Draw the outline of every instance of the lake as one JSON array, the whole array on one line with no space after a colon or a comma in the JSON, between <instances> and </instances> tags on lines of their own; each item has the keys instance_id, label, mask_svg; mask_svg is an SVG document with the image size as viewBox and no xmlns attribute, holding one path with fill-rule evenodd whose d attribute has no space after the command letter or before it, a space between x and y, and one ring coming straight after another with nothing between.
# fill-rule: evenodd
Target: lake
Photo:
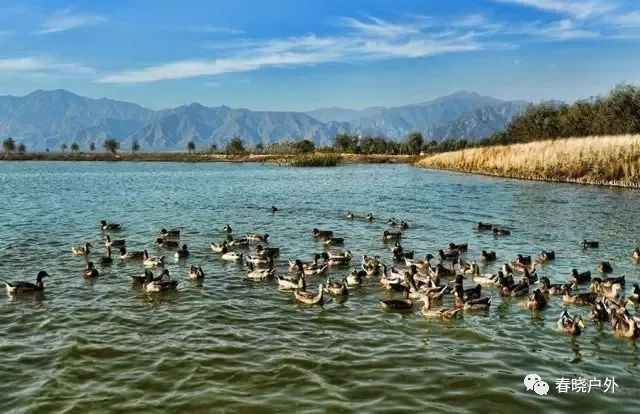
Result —
<instances>
[{"instance_id":1,"label":"lake","mask_svg":"<svg viewBox=\"0 0 640 414\"><path fill-rule=\"evenodd\" d=\"M510 180L420 169L405 165L350 165L321 169L302 169L256 164L2 162L0 166L0 277L9 280L33 280L38 270L45 269L54 277L45 280L45 294L20 298L0 297L0 357L3 361L0 401L1 412L384 412L412 410L450 412L613 411L635 413L639 410L640 387L637 342L614 337L608 324L600 326L589 321L583 334L575 338L557 331L556 323L564 305L555 296L547 309L536 313L523 308L521 299L501 299L496 289L485 289L494 298L488 314L465 314L461 320L426 320L419 311L404 315L381 312L378 300L391 297L373 278L350 293L346 301L331 300L322 308L297 306L293 294L279 291L275 282L247 282L241 265L223 262L208 246L223 239L222 226L229 222L237 236L249 232L270 233L272 246L282 247L277 271L288 274L287 257L309 260L324 247L311 236L312 227L332 229L337 237L344 237L357 265L362 254L379 255L391 266L389 247L380 240L389 217L407 220L411 226L405 233L402 246L423 256L455 243L470 243L466 259L478 259L482 249L495 249L499 261L481 270L490 272L519 253L537 256L542 249L554 249L558 258L539 272L556 283L568 280L571 268L594 271L601 260L611 261L615 275L627 274L627 292L640 275L630 256L638 240L640 191ZM96 248L90 257L96 261L102 254L98 221L103 219L124 224L128 248L162 254L153 244L160 228L180 228L192 257L177 264L171 253L167 268L180 282L177 293L148 294L131 285L130 276L142 274L142 264L118 261L93 282L82 279L85 258L72 256L71 246L89 240ZM615 395L593 388L590 393L558 393L555 379L616 377ZM524 389L523 377L535 372L550 384L549 394L543 397ZM472 228L478 220L512 228L512 236L498 238ZM202 287L187 280L189 264L201 265L207 275ZM344 218L346 211L376 216L372 223ZM578 243L584 238L600 240L600 249L581 250ZM330 269L331 278L344 278L350 269ZM588 317L588 307L571 306L568 311ZM323 279L314 277L308 284L313 291ZM273 216L268 210L273 204L281 210Z\"/></svg>"}]
</instances>

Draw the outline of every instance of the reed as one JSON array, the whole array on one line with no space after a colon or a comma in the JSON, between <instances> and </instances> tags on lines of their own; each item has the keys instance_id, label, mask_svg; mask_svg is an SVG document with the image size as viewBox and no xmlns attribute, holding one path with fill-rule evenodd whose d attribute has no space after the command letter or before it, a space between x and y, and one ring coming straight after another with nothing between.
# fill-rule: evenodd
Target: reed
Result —
<instances>
[{"instance_id":1,"label":"reed","mask_svg":"<svg viewBox=\"0 0 640 414\"><path fill-rule=\"evenodd\" d=\"M538 180L632 187L640 187L640 135L621 135L537 141L523 144L499 145L467 149L433 155L421 159L415 164L421 167L459 171L505 177Z\"/></svg>"},{"instance_id":2,"label":"reed","mask_svg":"<svg viewBox=\"0 0 640 414\"><path fill-rule=\"evenodd\" d=\"M287 164L291 166L300 167L332 167L337 165L341 160L341 156L332 154L326 154L314 153L311 154L296 156L290 159Z\"/></svg>"}]
</instances>

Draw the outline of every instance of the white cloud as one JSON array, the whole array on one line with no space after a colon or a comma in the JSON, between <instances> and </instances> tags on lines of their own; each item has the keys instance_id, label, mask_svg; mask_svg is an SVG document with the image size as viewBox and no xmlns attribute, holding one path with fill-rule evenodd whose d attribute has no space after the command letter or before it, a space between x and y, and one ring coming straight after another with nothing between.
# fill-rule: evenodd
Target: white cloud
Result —
<instances>
[{"instance_id":1,"label":"white cloud","mask_svg":"<svg viewBox=\"0 0 640 414\"><path fill-rule=\"evenodd\" d=\"M569 19L563 19L563 20L546 23L537 23L526 25L519 29L519 33L556 40L569 40L595 38L602 35L598 32L579 27L578 27L575 22Z\"/></svg>"},{"instance_id":2,"label":"white cloud","mask_svg":"<svg viewBox=\"0 0 640 414\"><path fill-rule=\"evenodd\" d=\"M190 29L191 31L198 32L216 34L221 34L236 35L243 34L244 31L237 29L208 24L203 26L198 27L194 27Z\"/></svg>"},{"instance_id":3,"label":"white cloud","mask_svg":"<svg viewBox=\"0 0 640 414\"><path fill-rule=\"evenodd\" d=\"M65 62L61 62L50 58L34 56L0 59L0 72L43 72L48 73L53 72L63 74L85 75L94 74L95 70L82 64Z\"/></svg>"},{"instance_id":4,"label":"white cloud","mask_svg":"<svg viewBox=\"0 0 640 414\"><path fill-rule=\"evenodd\" d=\"M601 15L616 8L611 1L607 2L603 0L494 0L499 2L515 4L529 7L551 12L569 15L579 19L584 19L596 15Z\"/></svg>"},{"instance_id":5,"label":"white cloud","mask_svg":"<svg viewBox=\"0 0 640 414\"><path fill-rule=\"evenodd\" d=\"M613 15L607 17L607 21L608 21L622 27L628 27L640 28L640 11L631 11L631 12Z\"/></svg>"},{"instance_id":6,"label":"white cloud","mask_svg":"<svg viewBox=\"0 0 640 414\"><path fill-rule=\"evenodd\" d=\"M35 32L35 34L48 34L61 32L86 26L94 25L106 20L101 16L90 14L74 13L71 7L63 10L56 12L43 22L41 29Z\"/></svg>"},{"instance_id":7,"label":"white cloud","mask_svg":"<svg viewBox=\"0 0 640 414\"><path fill-rule=\"evenodd\" d=\"M231 49L226 47L212 48L228 54L215 59L197 59L178 61L115 73L101 77L96 81L106 83L140 83L174 79L178 79L235 72L247 72L266 67L280 67L308 65L341 61L378 60L397 58L416 58L448 53L471 51L482 49L482 44L476 40L476 34L453 31L447 34L440 33L434 36L419 29L420 23L412 22L401 24L388 22L375 18L361 20L346 17L340 21L350 31L341 35L323 37L311 34L305 36L263 40L248 40L232 42L236 49Z\"/></svg>"}]
</instances>

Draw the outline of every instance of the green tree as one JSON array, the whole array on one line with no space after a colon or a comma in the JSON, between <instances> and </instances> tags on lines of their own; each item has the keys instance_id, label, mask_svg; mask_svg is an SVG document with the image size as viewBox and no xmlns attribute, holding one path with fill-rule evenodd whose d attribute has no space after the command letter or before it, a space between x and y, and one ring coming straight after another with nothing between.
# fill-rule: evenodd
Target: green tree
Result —
<instances>
[{"instance_id":1,"label":"green tree","mask_svg":"<svg viewBox=\"0 0 640 414\"><path fill-rule=\"evenodd\" d=\"M6 153L10 153L15 151L16 147L15 140L11 137L7 137L3 142L3 148L5 152Z\"/></svg>"},{"instance_id":2,"label":"green tree","mask_svg":"<svg viewBox=\"0 0 640 414\"><path fill-rule=\"evenodd\" d=\"M423 135L419 132L411 132L406 138L405 143L408 153L414 155L418 155L422 149L423 141Z\"/></svg>"},{"instance_id":3,"label":"green tree","mask_svg":"<svg viewBox=\"0 0 640 414\"><path fill-rule=\"evenodd\" d=\"M340 133L336 135L334 147L340 152L352 153L356 153L360 151L359 138L356 134L352 135L345 133Z\"/></svg>"},{"instance_id":4,"label":"green tree","mask_svg":"<svg viewBox=\"0 0 640 414\"><path fill-rule=\"evenodd\" d=\"M315 149L315 144L310 140L307 139L294 143L294 151L297 152L302 153L306 153L313 152Z\"/></svg>"},{"instance_id":5,"label":"green tree","mask_svg":"<svg viewBox=\"0 0 640 414\"><path fill-rule=\"evenodd\" d=\"M259 143L255 146L255 150L258 152L263 152L264 148L264 144L260 142L261 143Z\"/></svg>"},{"instance_id":6,"label":"green tree","mask_svg":"<svg viewBox=\"0 0 640 414\"><path fill-rule=\"evenodd\" d=\"M192 140L190 140L187 145L188 153L190 154L194 152L195 152L196 146L194 141Z\"/></svg>"},{"instance_id":7,"label":"green tree","mask_svg":"<svg viewBox=\"0 0 640 414\"><path fill-rule=\"evenodd\" d=\"M238 137L233 137L227 144L225 150L226 153L232 155L236 155L241 154L246 152L246 151L243 140Z\"/></svg>"},{"instance_id":8,"label":"green tree","mask_svg":"<svg viewBox=\"0 0 640 414\"><path fill-rule=\"evenodd\" d=\"M26 146L24 143L20 143L17 147L17 149L18 153L23 154L27 151Z\"/></svg>"},{"instance_id":9,"label":"green tree","mask_svg":"<svg viewBox=\"0 0 640 414\"><path fill-rule=\"evenodd\" d=\"M110 152L113 154L115 154L119 148L119 142L112 138L110 138L105 140L103 144L103 149L104 147L105 151Z\"/></svg>"},{"instance_id":10,"label":"green tree","mask_svg":"<svg viewBox=\"0 0 640 414\"><path fill-rule=\"evenodd\" d=\"M94 142L91 142L89 146L90 151L94 151L96 150L96 146Z\"/></svg>"},{"instance_id":11,"label":"green tree","mask_svg":"<svg viewBox=\"0 0 640 414\"><path fill-rule=\"evenodd\" d=\"M74 142L74 143L71 144L70 148L73 153L77 153L79 150L80 149L79 144L78 144Z\"/></svg>"},{"instance_id":12,"label":"green tree","mask_svg":"<svg viewBox=\"0 0 640 414\"><path fill-rule=\"evenodd\" d=\"M217 144L213 143L214 144L211 144L210 148L210 152L214 153L218 151L218 147Z\"/></svg>"},{"instance_id":13,"label":"green tree","mask_svg":"<svg viewBox=\"0 0 640 414\"><path fill-rule=\"evenodd\" d=\"M135 153L139 151L140 149L140 145L137 140L133 140L132 142L131 149L132 153Z\"/></svg>"},{"instance_id":14,"label":"green tree","mask_svg":"<svg viewBox=\"0 0 640 414\"><path fill-rule=\"evenodd\" d=\"M61 151L64 152L66 151L68 147L66 143L62 143L60 146Z\"/></svg>"}]
</instances>

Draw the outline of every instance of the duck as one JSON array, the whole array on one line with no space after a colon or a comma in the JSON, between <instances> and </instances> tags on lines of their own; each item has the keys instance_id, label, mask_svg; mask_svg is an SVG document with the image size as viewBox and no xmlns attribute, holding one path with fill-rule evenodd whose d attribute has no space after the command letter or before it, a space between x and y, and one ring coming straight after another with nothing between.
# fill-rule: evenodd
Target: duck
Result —
<instances>
[{"instance_id":1,"label":"duck","mask_svg":"<svg viewBox=\"0 0 640 414\"><path fill-rule=\"evenodd\" d=\"M226 241L228 246L231 247L244 247L249 246L250 242L249 239L245 238L238 239L234 239L232 235L228 234L227 237Z\"/></svg>"},{"instance_id":2,"label":"duck","mask_svg":"<svg viewBox=\"0 0 640 414\"><path fill-rule=\"evenodd\" d=\"M154 275L153 274L149 269L145 269L144 273L142 276L134 275L130 275L133 284L136 285L142 285L146 282L150 281L154 279Z\"/></svg>"},{"instance_id":3,"label":"duck","mask_svg":"<svg viewBox=\"0 0 640 414\"><path fill-rule=\"evenodd\" d=\"M351 259L351 254L348 250L345 255L335 255L331 256L325 252L321 256L325 259L325 263L330 266L349 266Z\"/></svg>"},{"instance_id":4,"label":"duck","mask_svg":"<svg viewBox=\"0 0 640 414\"><path fill-rule=\"evenodd\" d=\"M210 245L211 250L215 253L226 253L228 250L228 245L226 240L219 244L214 242L213 241Z\"/></svg>"},{"instance_id":5,"label":"duck","mask_svg":"<svg viewBox=\"0 0 640 414\"><path fill-rule=\"evenodd\" d=\"M295 269L297 273L300 273L306 276L314 276L319 275L323 273L328 269L328 265L326 264L325 263L322 267L316 268L304 268L301 262L297 264Z\"/></svg>"},{"instance_id":6,"label":"duck","mask_svg":"<svg viewBox=\"0 0 640 414\"><path fill-rule=\"evenodd\" d=\"M449 243L449 251L451 252L456 251L459 253L463 253L468 251L468 245L467 243L461 244Z\"/></svg>"},{"instance_id":7,"label":"duck","mask_svg":"<svg viewBox=\"0 0 640 414\"><path fill-rule=\"evenodd\" d=\"M439 255L441 261L446 261L453 262L458 260L459 255L458 251L450 251L445 253L442 249L438 251L438 255Z\"/></svg>"},{"instance_id":8,"label":"duck","mask_svg":"<svg viewBox=\"0 0 640 414\"><path fill-rule=\"evenodd\" d=\"M637 284L633 284L633 290L631 294L626 298L628 302L630 302L636 307L637 307L639 302L640 302L640 285Z\"/></svg>"},{"instance_id":9,"label":"duck","mask_svg":"<svg viewBox=\"0 0 640 414\"><path fill-rule=\"evenodd\" d=\"M537 269L534 267L532 271L528 271L530 270L528 268L524 268L524 273L523 277L527 279L529 283L530 284L537 283L538 281Z\"/></svg>"},{"instance_id":10,"label":"duck","mask_svg":"<svg viewBox=\"0 0 640 414\"><path fill-rule=\"evenodd\" d=\"M121 224L113 223L109 223L105 220L101 220L100 222L100 226L103 231L117 231L122 229L122 225Z\"/></svg>"},{"instance_id":11,"label":"duck","mask_svg":"<svg viewBox=\"0 0 640 414\"><path fill-rule=\"evenodd\" d=\"M399 225L399 228L402 230L406 230L410 227L409 226L408 222L404 221L401 221Z\"/></svg>"},{"instance_id":12,"label":"duck","mask_svg":"<svg viewBox=\"0 0 640 414\"><path fill-rule=\"evenodd\" d=\"M597 271L601 273L612 273L613 271L612 265L607 261L602 261L597 268Z\"/></svg>"},{"instance_id":13,"label":"duck","mask_svg":"<svg viewBox=\"0 0 640 414\"><path fill-rule=\"evenodd\" d=\"M446 267L442 264L437 264L435 268L435 272L434 273L436 278L447 277L452 277L456 274L454 270Z\"/></svg>"},{"instance_id":14,"label":"duck","mask_svg":"<svg viewBox=\"0 0 640 414\"><path fill-rule=\"evenodd\" d=\"M548 251L543 250L539 256L539 261L542 262L552 261L555 260L555 251L552 250Z\"/></svg>"},{"instance_id":15,"label":"duck","mask_svg":"<svg viewBox=\"0 0 640 414\"><path fill-rule=\"evenodd\" d=\"M347 219L351 220L355 218L355 215L351 212L347 212L346 217Z\"/></svg>"},{"instance_id":16,"label":"duck","mask_svg":"<svg viewBox=\"0 0 640 414\"><path fill-rule=\"evenodd\" d=\"M458 257L458 259L454 264L454 269L456 265L463 274L471 274L473 271L473 264L475 264L475 262L470 263L463 260L461 259L463 258Z\"/></svg>"},{"instance_id":17,"label":"duck","mask_svg":"<svg viewBox=\"0 0 640 414\"><path fill-rule=\"evenodd\" d=\"M318 238L333 237L333 231L327 230L320 230L316 228L315 228L312 230L314 237Z\"/></svg>"},{"instance_id":18,"label":"duck","mask_svg":"<svg viewBox=\"0 0 640 414\"><path fill-rule=\"evenodd\" d=\"M589 241L585 239L584 239L580 245L582 249L594 248L598 248L599 246L599 242L597 241Z\"/></svg>"},{"instance_id":19,"label":"duck","mask_svg":"<svg viewBox=\"0 0 640 414\"><path fill-rule=\"evenodd\" d=\"M394 260L397 261L406 261L407 259L412 260L414 259L415 253L414 251L407 252L403 252L402 249L398 249L394 248L393 250L392 248L392 255Z\"/></svg>"},{"instance_id":20,"label":"duck","mask_svg":"<svg viewBox=\"0 0 640 414\"><path fill-rule=\"evenodd\" d=\"M388 312L408 312L413 310L413 302L408 297L408 291L404 291L404 299L398 299L380 300L381 309Z\"/></svg>"},{"instance_id":21,"label":"duck","mask_svg":"<svg viewBox=\"0 0 640 414\"><path fill-rule=\"evenodd\" d=\"M600 278L594 278L591 284L591 288L593 292L595 292L604 298L615 299L619 297L620 293L623 289L621 285L617 283L606 285L602 282Z\"/></svg>"},{"instance_id":22,"label":"duck","mask_svg":"<svg viewBox=\"0 0 640 414\"><path fill-rule=\"evenodd\" d=\"M261 256L265 256L270 258L274 258L279 256L280 252L280 248L278 247L269 247L265 248L260 244L258 244L255 249L255 254Z\"/></svg>"},{"instance_id":23,"label":"duck","mask_svg":"<svg viewBox=\"0 0 640 414\"><path fill-rule=\"evenodd\" d=\"M274 268L262 269L255 269L254 264L249 261L248 266L249 270L247 271L245 275L247 279L255 281L259 281L270 280L274 275L276 271Z\"/></svg>"},{"instance_id":24,"label":"duck","mask_svg":"<svg viewBox=\"0 0 640 414\"><path fill-rule=\"evenodd\" d=\"M502 276L499 281L500 291L501 296L506 297L521 297L527 295L529 292L529 282L527 278L523 278L517 284L513 282L513 279L508 277Z\"/></svg>"},{"instance_id":25,"label":"duck","mask_svg":"<svg viewBox=\"0 0 640 414\"><path fill-rule=\"evenodd\" d=\"M176 259L184 259L189 257L190 255L187 244L183 244L181 248L177 251L176 251L174 255Z\"/></svg>"},{"instance_id":26,"label":"duck","mask_svg":"<svg viewBox=\"0 0 640 414\"><path fill-rule=\"evenodd\" d=\"M583 284L587 283L591 281L591 272L589 271L584 272L580 273L574 267L571 272L571 279L573 283L578 284Z\"/></svg>"},{"instance_id":27,"label":"duck","mask_svg":"<svg viewBox=\"0 0 640 414\"><path fill-rule=\"evenodd\" d=\"M635 248L632 255L633 259L637 261L638 260L640 259L640 247L635 247Z\"/></svg>"},{"instance_id":28,"label":"duck","mask_svg":"<svg viewBox=\"0 0 640 414\"><path fill-rule=\"evenodd\" d=\"M478 222L476 225L476 229L479 230L491 230L493 229L493 225L488 223Z\"/></svg>"},{"instance_id":29,"label":"duck","mask_svg":"<svg viewBox=\"0 0 640 414\"><path fill-rule=\"evenodd\" d=\"M497 260L496 253L492 250L488 251L484 250L482 250L481 254L483 262L492 262Z\"/></svg>"},{"instance_id":30,"label":"duck","mask_svg":"<svg viewBox=\"0 0 640 414\"><path fill-rule=\"evenodd\" d=\"M418 259L408 258L406 257L404 258L405 266L409 267L414 266L416 266L416 268L428 268L432 267L430 262L433 258L434 257L430 254L426 254L425 259Z\"/></svg>"},{"instance_id":31,"label":"duck","mask_svg":"<svg viewBox=\"0 0 640 414\"><path fill-rule=\"evenodd\" d=\"M279 289L288 290L294 290L300 288L301 290L305 290L304 277L302 276L287 277L280 275L276 275L277 280ZM302 285L300 285L301 279L302 281Z\"/></svg>"},{"instance_id":32,"label":"duck","mask_svg":"<svg viewBox=\"0 0 640 414\"><path fill-rule=\"evenodd\" d=\"M397 226L398 223L397 223L396 219L392 217L393 218L389 218L386 223L387 225L393 227Z\"/></svg>"},{"instance_id":33,"label":"duck","mask_svg":"<svg viewBox=\"0 0 640 414\"><path fill-rule=\"evenodd\" d=\"M124 246L119 249L120 253L120 259L123 260L143 260L144 258L144 252L142 251L127 251L125 246L124 248Z\"/></svg>"},{"instance_id":34,"label":"duck","mask_svg":"<svg viewBox=\"0 0 640 414\"><path fill-rule=\"evenodd\" d=\"M260 234L251 233L247 233L245 237L251 242L255 242L268 243L268 240L270 236L269 234L260 235Z\"/></svg>"},{"instance_id":35,"label":"duck","mask_svg":"<svg viewBox=\"0 0 640 414\"><path fill-rule=\"evenodd\" d=\"M345 296L349 294L348 286L346 278L343 278L341 282L333 281L328 277L324 286L325 292L335 296Z\"/></svg>"},{"instance_id":36,"label":"duck","mask_svg":"<svg viewBox=\"0 0 640 414\"><path fill-rule=\"evenodd\" d=\"M618 277L607 277L602 280L602 283L607 286L611 286L613 284L619 284L624 288L626 284L626 275L622 274L624 275L622 275Z\"/></svg>"},{"instance_id":37,"label":"duck","mask_svg":"<svg viewBox=\"0 0 640 414\"><path fill-rule=\"evenodd\" d=\"M99 276L99 272L95 267L93 262L88 262L86 267L83 272L83 276L86 278L95 278Z\"/></svg>"},{"instance_id":38,"label":"duck","mask_svg":"<svg viewBox=\"0 0 640 414\"><path fill-rule=\"evenodd\" d=\"M143 265L146 267L153 267L164 266L164 264L165 256L158 257L156 256L150 256L147 251L148 250L144 250L143 253L144 254Z\"/></svg>"},{"instance_id":39,"label":"duck","mask_svg":"<svg viewBox=\"0 0 640 414\"><path fill-rule=\"evenodd\" d=\"M349 288L362 285L363 283L364 277L368 274L363 270L352 269L354 270L348 275L346 279L347 285Z\"/></svg>"},{"instance_id":40,"label":"duck","mask_svg":"<svg viewBox=\"0 0 640 414\"><path fill-rule=\"evenodd\" d=\"M609 314L604 303L602 299L598 299L590 311L590 318L595 321L600 322L605 322L609 320Z\"/></svg>"},{"instance_id":41,"label":"duck","mask_svg":"<svg viewBox=\"0 0 640 414\"><path fill-rule=\"evenodd\" d=\"M106 234L104 238L105 242L105 246L108 247L114 247L118 248L126 245L126 241L127 240L123 239L112 240L110 236Z\"/></svg>"},{"instance_id":42,"label":"duck","mask_svg":"<svg viewBox=\"0 0 640 414\"><path fill-rule=\"evenodd\" d=\"M233 231L230 225L229 224L225 224L222 229L223 232L227 233L231 233Z\"/></svg>"},{"instance_id":43,"label":"duck","mask_svg":"<svg viewBox=\"0 0 640 414\"><path fill-rule=\"evenodd\" d=\"M201 266L190 265L189 276L190 280L203 280L205 276L205 274Z\"/></svg>"},{"instance_id":44,"label":"duck","mask_svg":"<svg viewBox=\"0 0 640 414\"><path fill-rule=\"evenodd\" d=\"M630 316L627 310L623 308L619 308L617 309L613 309L611 313L611 318L614 335L623 337L628 338L637 338L640 332L638 329L638 324L636 320Z\"/></svg>"},{"instance_id":45,"label":"duck","mask_svg":"<svg viewBox=\"0 0 640 414\"><path fill-rule=\"evenodd\" d=\"M484 297L464 299L464 291L461 284L457 284L455 287L454 292L455 299L454 304L455 307L470 311L477 310L486 310L490 308L491 302L491 297L488 296Z\"/></svg>"},{"instance_id":46,"label":"duck","mask_svg":"<svg viewBox=\"0 0 640 414\"><path fill-rule=\"evenodd\" d=\"M462 314L463 308L447 308L431 309L431 300L427 295L423 299L423 307L421 308L421 312L424 317L431 318L440 318L449 319L454 318Z\"/></svg>"},{"instance_id":47,"label":"duck","mask_svg":"<svg viewBox=\"0 0 640 414\"><path fill-rule=\"evenodd\" d=\"M415 277L410 274L405 278L409 286L409 298L414 299L422 300L426 297L436 300L441 299L445 292L448 288L448 286L439 286L434 284L433 282L429 284L425 284L419 287L418 288L415 282Z\"/></svg>"},{"instance_id":48,"label":"duck","mask_svg":"<svg viewBox=\"0 0 640 414\"><path fill-rule=\"evenodd\" d=\"M179 240L177 239L173 239L157 238L156 241L156 245L161 248L168 249L174 249L179 247Z\"/></svg>"},{"instance_id":49,"label":"duck","mask_svg":"<svg viewBox=\"0 0 640 414\"><path fill-rule=\"evenodd\" d=\"M10 295L18 295L31 293L38 292L42 292L44 289L43 278L52 276L45 271L39 271L36 277L36 284L30 282L24 281L4 281L6 288L7 293Z\"/></svg>"},{"instance_id":50,"label":"duck","mask_svg":"<svg viewBox=\"0 0 640 414\"><path fill-rule=\"evenodd\" d=\"M496 236L506 236L511 235L511 231L507 229L501 228L493 228L493 234Z\"/></svg>"},{"instance_id":51,"label":"duck","mask_svg":"<svg viewBox=\"0 0 640 414\"><path fill-rule=\"evenodd\" d=\"M590 304L595 304L598 295L594 292L579 293L573 294L570 292L566 292L562 297L564 303L571 304L583 305Z\"/></svg>"},{"instance_id":52,"label":"duck","mask_svg":"<svg viewBox=\"0 0 640 414\"><path fill-rule=\"evenodd\" d=\"M164 228L163 227L160 231L160 237L164 239L178 239L180 238L181 230L179 229L172 229L168 230Z\"/></svg>"},{"instance_id":53,"label":"duck","mask_svg":"<svg viewBox=\"0 0 640 414\"><path fill-rule=\"evenodd\" d=\"M314 270L319 267L318 262L320 258L328 257L324 254L314 254L314 258L313 261L304 262L298 259L292 260L294 259L288 259L289 265L290 270L297 270L301 265L304 270Z\"/></svg>"},{"instance_id":54,"label":"duck","mask_svg":"<svg viewBox=\"0 0 640 414\"><path fill-rule=\"evenodd\" d=\"M504 278L502 271L498 271L498 273L494 274L477 274L471 275L471 279L474 283L479 284L485 286L499 286L500 275Z\"/></svg>"},{"instance_id":55,"label":"duck","mask_svg":"<svg viewBox=\"0 0 640 414\"><path fill-rule=\"evenodd\" d=\"M398 240L402 237L402 233L400 232L390 232L387 230L386 229L383 233L383 241L393 241Z\"/></svg>"},{"instance_id":56,"label":"duck","mask_svg":"<svg viewBox=\"0 0 640 414\"><path fill-rule=\"evenodd\" d=\"M529 295L529 296L525 302L525 306L530 310L541 310L546 308L548 302L547 299L541 290L539 288Z\"/></svg>"},{"instance_id":57,"label":"duck","mask_svg":"<svg viewBox=\"0 0 640 414\"><path fill-rule=\"evenodd\" d=\"M251 264L258 267L265 267L265 266L269 267L273 265L273 258L267 256L263 256L255 254L253 255L248 255L246 261Z\"/></svg>"},{"instance_id":58,"label":"duck","mask_svg":"<svg viewBox=\"0 0 640 414\"><path fill-rule=\"evenodd\" d=\"M370 222L374 220L374 215L373 217L372 213L367 213L364 218L365 218L366 221Z\"/></svg>"},{"instance_id":59,"label":"duck","mask_svg":"<svg viewBox=\"0 0 640 414\"><path fill-rule=\"evenodd\" d=\"M222 254L221 258L222 260L235 262L242 261L243 257L243 253L238 253L234 251L229 251L223 254Z\"/></svg>"},{"instance_id":60,"label":"duck","mask_svg":"<svg viewBox=\"0 0 640 414\"><path fill-rule=\"evenodd\" d=\"M568 314L566 308L561 315L557 323L558 329L562 332L577 336L581 334L581 330L585 327L584 323L582 319L578 314L572 317Z\"/></svg>"},{"instance_id":61,"label":"duck","mask_svg":"<svg viewBox=\"0 0 640 414\"><path fill-rule=\"evenodd\" d=\"M572 284L551 284L548 277L541 277L539 282L541 286L539 288L544 294L555 296L559 295L563 295L571 292L572 288Z\"/></svg>"},{"instance_id":62,"label":"duck","mask_svg":"<svg viewBox=\"0 0 640 414\"><path fill-rule=\"evenodd\" d=\"M176 290L179 282L178 280L171 279L168 269L164 269L161 274L160 278L155 278L150 281L147 280L143 285L143 289L147 292L159 292Z\"/></svg>"},{"instance_id":63,"label":"duck","mask_svg":"<svg viewBox=\"0 0 640 414\"><path fill-rule=\"evenodd\" d=\"M280 210L275 206L272 206L270 209L271 213L274 214Z\"/></svg>"},{"instance_id":64,"label":"duck","mask_svg":"<svg viewBox=\"0 0 640 414\"><path fill-rule=\"evenodd\" d=\"M315 305L322 306L324 303L324 296L323 298L324 290L324 285L319 283L318 289L318 293L316 294L299 289L294 290L294 295L297 302L307 305Z\"/></svg>"},{"instance_id":65,"label":"duck","mask_svg":"<svg viewBox=\"0 0 640 414\"><path fill-rule=\"evenodd\" d=\"M352 257L351 251L347 250L345 251L332 251L326 252L326 254L320 256L325 258L325 260L339 260L350 261Z\"/></svg>"},{"instance_id":66,"label":"duck","mask_svg":"<svg viewBox=\"0 0 640 414\"><path fill-rule=\"evenodd\" d=\"M342 246L344 245L344 238L329 237L325 237L324 239L323 237L323 242L325 245Z\"/></svg>"},{"instance_id":67,"label":"duck","mask_svg":"<svg viewBox=\"0 0 640 414\"><path fill-rule=\"evenodd\" d=\"M462 301L466 301L470 299L476 299L481 297L482 285L478 284L472 288L463 289L463 275L457 275L455 281L454 292L457 299L456 300Z\"/></svg>"},{"instance_id":68,"label":"duck","mask_svg":"<svg viewBox=\"0 0 640 414\"><path fill-rule=\"evenodd\" d=\"M72 251L74 255L85 255L85 256L90 254L90 250L93 246L88 242L83 245L76 245L72 247Z\"/></svg>"},{"instance_id":69,"label":"duck","mask_svg":"<svg viewBox=\"0 0 640 414\"><path fill-rule=\"evenodd\" d=\"M108 247L106 256L101 257L99 261L99 264L103 266L108 266L112 264L113 262L112 254L111 249L112 248Z\"/></svg>"}]
</instances>

